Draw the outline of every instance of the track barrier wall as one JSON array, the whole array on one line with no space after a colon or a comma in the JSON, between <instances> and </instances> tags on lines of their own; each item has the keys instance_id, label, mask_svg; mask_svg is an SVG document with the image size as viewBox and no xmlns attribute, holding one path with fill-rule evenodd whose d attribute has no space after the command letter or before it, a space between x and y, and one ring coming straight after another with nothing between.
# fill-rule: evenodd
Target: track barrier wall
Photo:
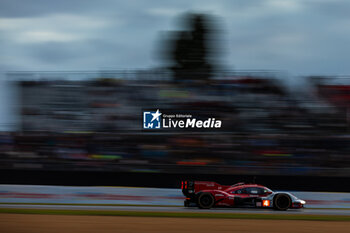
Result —
<instances>
[{"instance_id":1,"label":"track barrier wall","mask_svg":"<svg viewBox=\"0 0 350 233\"><path fill-rule=\"evenodd\" d=\"M180 189L152 188L122 187L87 187L65 186L51 186L29 185L0 185L0 203L35 203L58 204L108 204L137 205L183 206L184 197ZM350 208L350 193L315 192L287 191L306 201L306 208Z\"/></svg>"}]
</instances>

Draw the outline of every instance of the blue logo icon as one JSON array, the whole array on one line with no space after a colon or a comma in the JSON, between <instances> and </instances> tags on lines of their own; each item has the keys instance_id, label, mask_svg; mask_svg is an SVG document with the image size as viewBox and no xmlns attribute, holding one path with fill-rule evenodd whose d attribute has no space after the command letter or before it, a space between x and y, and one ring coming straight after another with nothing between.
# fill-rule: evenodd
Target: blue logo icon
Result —
<instances>
[{"instance_id":1,"label":"blue logo icon","mask_svg":"<svg viewBox=\"0 0 350 233\"><path fill-rule=\"evenodd\" d=\"M156 112L151 112L149 111L143 112L143 128L146 129L160 129L161 127L161 117L162 113L159 112L159 108Z\"/></svg>"}]
</instances>

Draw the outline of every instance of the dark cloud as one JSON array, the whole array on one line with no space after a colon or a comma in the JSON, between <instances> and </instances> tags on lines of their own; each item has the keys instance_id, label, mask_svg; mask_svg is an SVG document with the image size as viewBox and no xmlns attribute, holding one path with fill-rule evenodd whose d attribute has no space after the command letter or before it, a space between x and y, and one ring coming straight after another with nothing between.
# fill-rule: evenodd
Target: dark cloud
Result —
<instances>
[{"instance_id":1,"label":"dark cloud","mask_svg":"<svg viewBox=\"0 0 350 233\"><path fill-rule=\"evenodd\" d=\"M334 73L350 73L350 69L345 63L349 59L350 47L346 45L350 35L347 29L350 25L347 15L350 9L350 2L343 0L332 1L270 0L255 1L251 0L223 0L213 1L209 0L149 1L145 0L137 1L132 0L126 1L103 0L97 1L73 0L50 1L44 0L1 0L0 5L0 60L2 69L54 69L58 67L62 69L97 69L105 67L114 68L143 68L162 63L162 59L154 59L157 49L161 44L160 31L177 30L178 15L189 11L208 12L222 18L225 38L219 46L226 49L226 66L241 69L285 69L295 74Z\"/></svg>"}]
</instances>

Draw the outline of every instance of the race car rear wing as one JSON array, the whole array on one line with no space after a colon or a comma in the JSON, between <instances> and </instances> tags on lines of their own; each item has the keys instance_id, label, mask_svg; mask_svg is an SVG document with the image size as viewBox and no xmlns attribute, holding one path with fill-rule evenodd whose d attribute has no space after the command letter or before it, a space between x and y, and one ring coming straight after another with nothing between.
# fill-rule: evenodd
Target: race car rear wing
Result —
<instances>
[{"instance_id":1,"label":"race car rear wing","mask_svg":"<svg viewBox=\"0 0 350 233\"><path fill-rule=\"evenodd\" d=\"M195 195L195 181L182 181L181 183L181 187L183 194L187 197L193 197L191 196Z\"/></svg>"},{"instance_id":2,"label":"race car rear wing","mask_svg":"<svg viewBox=\"0 0 350 233\"><path fill-rule=\"evenodd\" d=\"M230 187L230 186L221 185L215 182L207 181L182 181L181 183L181 187L183 194L187 197L191 197L195 195L197 193L203 190L214 190L212 189L219 190L224 190Z\"/></svg>"}]
</instances>

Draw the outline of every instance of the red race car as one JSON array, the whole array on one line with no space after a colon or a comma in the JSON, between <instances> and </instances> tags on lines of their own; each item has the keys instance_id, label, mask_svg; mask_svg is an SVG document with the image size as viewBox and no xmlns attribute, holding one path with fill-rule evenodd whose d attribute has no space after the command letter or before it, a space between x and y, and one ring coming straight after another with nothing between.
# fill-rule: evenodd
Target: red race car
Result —
<instances>
[{"instance_id":1,"label":"red race car","mask_svg":"<svg viewBox=\"0 0 350 233\"><path fill-rule=\"evenodd\" d=\"M290 208L296 209L299 208L303 208L306 202L287 192L275 192L264 186L256 184L252 184L238 183L231 186L220 185L214 182L202 181L182 181L181 189L186 198L184 203L185 207L192 207L196 206L203 209L208 209L214 207L247 207L268 208L272 208L278 210L286 210Z\"/></svg>"}]
</instances>

